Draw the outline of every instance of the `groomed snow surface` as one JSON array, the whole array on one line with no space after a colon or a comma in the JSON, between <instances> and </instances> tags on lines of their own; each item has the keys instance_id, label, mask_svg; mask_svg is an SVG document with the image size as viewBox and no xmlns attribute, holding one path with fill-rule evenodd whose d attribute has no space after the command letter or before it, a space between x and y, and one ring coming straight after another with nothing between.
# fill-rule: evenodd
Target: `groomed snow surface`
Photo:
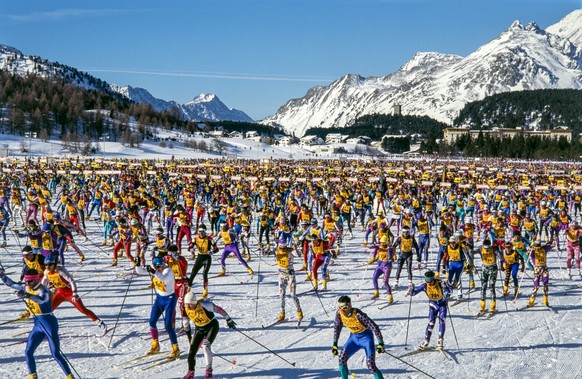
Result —
<instances>
[{"instance_id":1,"label":"groomed snow surface","mask_svg":"<svg viewBox=\"0 0 582 379\"><path fill-rule=\"evenodd\" d=\"M278 279L273 256L267 256L260 262L256 253L256 238L251 238L253 253L250 264L256 275L252 279L236 259L226 259L229 276L210 279L209 299L224 308L238 324L238 329L281 356L276 356L237 331L228 329L219 315L221 330L212 347L215 354L213 365L215 378L335 378L339 376L337 358L330 353L333 335L332 325L338 296L348 294L353 304L371 316L381 328L388 353L398 356L417 346L422 341L427 322L428 302L424 293L412 298L407 345L406 338L409 305L404 274L394 298L396 303L380 311L386 295L373 302L371 278L374 266L366 267L370 249L360 246L364 233L358 230L352 239L347 238L337 259L330 267L331 280L326 292L303 294L300 299L305 318L300 328L296 330L296 313L294 304L287 298L287 322L267 329L261 328L275 321L279 313ZM577 285L581 280L564 280L564 252L559 262L557 250L550 253L550 302L553 310L541 305L541 289L534 308L517 311L525 305L533 283L527 276L523 282L521 294L516 304L500 297L501 285L498 280L498 313L491 319L472 319L479 306L479 292L471 292L469 300L451 308L452 319L447 321L445 347L453 360L448 362L440 353L427 352L404 358L408 362L435 377L472 378L579 378L582 374L582 312L582 289L565 290ZM75 276L83 302L112 328L119 318L117 328L101 339L95 337L100 329L68 303L62 304L55 312L60 324L61 349L81 378L181 378L187 371L186 358L143 371L162 355L127 364L132 359L144 354L151 347L148 321L154 294L148 289L149 277L131 277L128 259L121 258L118 268L106 268L112 261L111 248L99 248L101 225L94 221L88 221L89 241L80 236L75 239L88 258L82 267L71 248L66 254L68 268ZM25 341L33 323L29 320L0 326L0 378L26 378ZM21 265L20 247L26 240L17 240L9 231L8 247L0 250L0 258L10 277L18 279ZM385 377L421 378L425 376L384 353L376 359ZM0 322L16 318L25 308L12 289L2 285L0 289ZM50 355L47 342L43 342L35 354L39 378L57 378L65 376ZM372 378L365 365L365 357L362 350L350 359L349 366L353 376L361 378ZM162 350L166 355L171 348L161 320L158 324ZM298 294L312 288L301 271L298 276ZM196 378L204 375L204 359L201 351L197 357ZM186 336L179 336L179 346L184 353L188 348ZM195 292L201 293L202 278L200 273L195 280ZM429 263L434 264L436 242L433 237ZM215 275L220 269L216 254L210 274ZM414 269L414 283L422 283L421 272ZM344 327L340 340L340 347L349 334ZM436 344L437 325L431 343Z\"/></svg>"}]
</instances>

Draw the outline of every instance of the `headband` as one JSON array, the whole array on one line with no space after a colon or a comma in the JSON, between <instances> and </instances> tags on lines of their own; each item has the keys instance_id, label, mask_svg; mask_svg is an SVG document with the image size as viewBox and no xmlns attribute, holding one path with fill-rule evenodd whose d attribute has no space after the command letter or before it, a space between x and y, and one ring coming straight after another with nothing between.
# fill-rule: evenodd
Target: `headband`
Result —
<instances>
[{"instance_id":1,"label":"headband","mask_svg":"<svg viewBox=\"0 0 582 379\"><path fill-rule=\"evenodd\" d=\"M28 274L30 275L24 275L24 281L26 282L31 280L35 280L38 281L42 278L41 274L36 274L32 275Z\"/></svg>"}]
</instances>

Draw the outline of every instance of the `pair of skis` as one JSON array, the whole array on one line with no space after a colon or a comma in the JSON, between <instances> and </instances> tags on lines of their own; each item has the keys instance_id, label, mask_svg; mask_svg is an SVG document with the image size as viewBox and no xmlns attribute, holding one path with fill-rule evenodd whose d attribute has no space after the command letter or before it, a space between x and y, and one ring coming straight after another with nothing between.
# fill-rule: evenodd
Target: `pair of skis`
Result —
<instances>
[{"instance_id":1,"label":"pair of skis","mask_svg":"<svg viewBox=\"0 0 582 379\"><path fill-rule=\"evenodd\" d=\"M120 367L127 369L131 369L139 366L139 371L145 371L174 361L182 359L187 357L187 353L180 354L180 357L172 358L167 357L161 358L157 358L157 356L163 353L161 352L157 352L155 353L142 355L124 362L115 366ZM153 361L141 362L141 361L148 358L152 358L153 357L157 359L151 360Z\"/></svg>"},{"instance_id":2,"label":"pair of skis","mask_svg":"<svg viewBox=\"0 0 582 379\"><path fill-rule=\"evenodd\" d=\"M451 361L453 360L445 350L441 347L429 347L425 348L418 348L408 353L406 353L398 357L398 358L402 358L415 355L420 353L427 352L439 352L446 360Z\"/></svg>"}]
</instances>

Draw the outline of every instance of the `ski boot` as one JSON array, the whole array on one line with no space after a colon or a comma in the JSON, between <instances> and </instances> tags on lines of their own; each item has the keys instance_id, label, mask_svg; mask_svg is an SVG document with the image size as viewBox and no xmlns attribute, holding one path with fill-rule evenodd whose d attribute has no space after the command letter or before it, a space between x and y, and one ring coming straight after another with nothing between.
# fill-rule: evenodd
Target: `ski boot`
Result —
<instances>
[{"instance_id":1,"label":"ski boot","mask_svg":"<svg viewBox=\"0 0 582 379\"><path fill-rule=\"evenodd\" d=\"M202 291L201 299L205 300L206 299L208 295L208 291L207 288L203 288L203 293Z\"/></svg>"},{"instance_id":2,"label":"ski boot","mask_svg":"<svg viewBox=\"0 0 582 379\"><path fill-rule=\"evenodd\" d=\"M18 320L22 320L26 319L30 317L30 312L27 310L23 312L18 318Z\"/></svg>"},{"instance_id":3,"label":"ski boot","mask_svg":"<svg viewBox=\"0 0 582 379\"><path fill-rule=\"evenodd\" d=\"M508 286L504 285L503 288L503 296L509 295L508 294Z\"/></svg>"},{"instance_id":4,"label":"ski boot","mask_svg":"<svg viewBox=\"0 0 582 379\"><path fill-rule=\"evenodd\" d=\"M176 343L177 344L172 344L172 349L168 357L167 356L167 360L172 360L179 359L180 357L180 350L178 344Z\"/></svg>"},{"instance_id":5,"label":"ski boot","mask_svg":"<svg viewBox=\"0 0 582 379\"><path fill-rule=\"evenodd\" d=\"M429 339L426 339L422 341L419 347L419 350L424 350L428 348L430 342Z\"/></svg>"},{"instance_id":6,"label":"ski boot","mask_svg":"<svg viewBox=\"0 0 582 379\"><path fill-rule=\"evenodd\" d=\"M392 294L388 294L387 299L388 304L392 304L394 302L393 297L393 295Z\"/></svg>"},{"instance_id":7,"label":"ski boot","mask_svg":"<svg viewBox=\"0 0 582 379\"><path fill-rule=\"evenodd\" d=\"M518 286L514 288L514 299L516 298L519 292L519 286Z\"/></svg>"},{"instance_id":8,"label":"ski boot","mask_svg":"<svg viewBox=\"0 0 582 379\"><path fill-rule=\"evenodd\" d=\"M311 272L307 272L307 273L305 281L311 281L312 275L312 273Z\"/></svg>"},{"instance_id":9,"label":"ski boot","mask_svg":"<svg viewBox=\"0 0 582 379\"><path fill-rule=\"evenodd\" d=\"M29 375L29 379L38 379L37 373L35 372L30 374Z\"/></svg>"},{"instance_id":10,"label":"ski boot","mask_svg":"<svg viewBox=\"0 0 582 379\"><path fill-rule=\"evenodd\" d=\"M490 306L489 314L492 314L496 312L496 301L491 301Z\"/></svg>"},{"instance_id":11,"label":"ski boot","mask_svg":"<svg viewBox=\"0 0 582 379\"><path fill-rule=\"evenodd\" d=\"M328 290L327 289L327 280L325 279L323 280L322 281L322 286L321 290L324 291Z\"/></svg>"},{"instance_id":12,"label":"ski boot","mask_svg":"<svg viewBox=\"0 0 582 379\"><path fill-rule=\"evenodd\" d=\"M443 337L439 337L437 341L437 348L438 350L442 350L443 348L443 341L444 343Z\"/></svg>"},{"instance_id":13,"label":"ski boot","mask_svg":"<svg viewBox=\"0 0 582 379\"><path fill-rule=\"evenodd\" d=\"M114 261L113 262L111 266L113 267L117 266L117 258L116 258L112 260Z\"/></svg>"},{"instance_id":14,"label":"ski boot","mask_svg":"<svg viewBox=\"0 0 582 379\"><path fill-rule=\"evenodd\" d=\"M547 307L551 306L549 304L548 297L547 295L543 295L543 304Z\"/></svg>"},{"instance_id":15,"label":"ski boot","mask_svg":"<svg viewBox=\"0 0 582 379\"><path fill-rule=\"evenodd\" d=\"M102 335L103 335L107 334L109 330L106 325L102 320L99 319L95 321L95 323L102 331Z\"/></svg>"},{"instance_id":16,"label":"ski boot","mask_svg":"<svg viewBox=\"0 0 582 379\"><path fill-rule=\"evenodd\" d=\"M379 292L378 290L374 290L374 292L372 298L373 299L375 299L379 297Z\"/></svg>"},{"instance_id":17,"label":"ski boot","mask_svg":"<svg viewBox=\"0 0 582 379\"><path fill-rule=\"evenodd\" d=\"M221 277L219 276L224 276L226 275L224 267L217 275L217 276Z\"/></svg>"},{"instance_id":18,"label":"ski boot","mask_svg":"<svg viewBox=\"0 0 582 379\"><path fill-rule=\"evenodd\" d=\"M469 288L471 289L475 289L475 282L474 280L470 280L469 284Z\"/></svg>"},{"instance_id":19,"label":"ski boot","mask_svg":"<svg viewBox=\"0 0 582 379\"><path fill-rule=\"evenodd\" d=\"M152 345L150 349L146 354L147 355L153 355L160 352L160 347L158 339L153 339L152 341Z\"/></svg>"},{"instance_id":20,"label":"ski boot","mask_svg":"<svg viewBox=\"0 0 582 379\"><path fill-rule=\"evenodd\" d=\"M479 313L484 313L486 308L486 302L485 300L481 300L480 303L480 308Z\"/></svg>"},{"instance_id":21,"label":"ski boot","mask_svg":"<svg viewBox=\"0 0 582 379\"><path fill-rule=\"evenodd\" d=\"M251 277L255 274L254 273L253 270L249 267L248 266L247 271Z\"/></svg>"},{"instance_id":22,"label":"ski boot","mask_svg":"<svg viewBox=\"0 0 582 379\"><path fill-rule=\"evenodd\" d=\"M318 283L317 279L313 279L312 282L313 287L317 292L318 288Z\"/></svg>"},{"instance_id":23,"label":"ski boot","mask_svg":"<svg viewBox=\"0 0 582 379\"><path fill-rule=\"evenodd\" d=\"M285 312L283 311L281 311L277 319L278 322L284 321L285 319Z\"/></svg>"},{"instance_id":24,"label":"ski boot","mask_svg":"<svg viewBox=\"0 0 582 379\"><path fill-rule=\"evenodd\" d=\"M532 307L534 305L535 297L536 296L531 295L533 296L530 296L527 306L528 307Z\"/></svg>"},{"instance_id":25,"label":"ski boot","mask_svg":"<svg viewBox=\"0 0 582 379\"><path fill-rule=\"evenodd\" d=\"M301 309L297 310L297 316L299 321L301 321L303 318L303 314Z\"/></svg>"},{"instance_id":26,"label":"ski boot","mask_svg":"<svg viewBox=\"0 0 582 379\"><path fill-rule=\"evenodd\" d=\"M194 379L194 371L188 370L187 374L186 375L181 378L183 379Z\"/></svg>"},{"instance_id":27,"label":"ski boot","mask_svg":"<svg viewBox=\"0 0 582 379\"><path fill-rule=\"evenodd\" d=\"M205 373L204 379L211 379L213 378L212 369L211 367L207 367Z\"/></svg>"},{"instance_id":28,"label":"ski boot","mask_svg":"<svg viewBox=\"0 0 582 379\"><path fill-rule=\"evenodd\" d=\"M105 239L100 246L103 247L103 246L107 246L107 242Z\"/></svg>"}]
</instances>

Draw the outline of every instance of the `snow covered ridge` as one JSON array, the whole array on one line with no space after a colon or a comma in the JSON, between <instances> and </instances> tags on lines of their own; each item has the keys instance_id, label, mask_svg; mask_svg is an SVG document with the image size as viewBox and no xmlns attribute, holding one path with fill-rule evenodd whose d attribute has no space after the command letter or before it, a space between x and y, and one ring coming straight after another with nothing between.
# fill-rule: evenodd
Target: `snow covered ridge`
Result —
<instances>
[{"instance_id":1,"label":"snow covered ridge","mask_svg":"<svg viewBox=\"0 0 582 379\"><path fill-rule=\"evenodd\" d=\"M286 133L301 137L310 127L345 127L361 115L376 113L392 114L395 105L401 105L403 115L425 115L450 124L466 103L483 99L487 96L503 92L540 89L582 89L582 10L576 10L554 25L542 31L534 22L524 26L517 20L504 32L466 57L444 54L419 52L396 72L384 76L364 78L356 74L350 74L336 80L328 86L312 87L303 98L291 99L272 116L260 122L281 127Z\"/></svg>"},{"instance_id":2,"label":"snow covered ridge","mask_svg":"<svg viewBox=\"0 0 582 379\"><path fill-rule=\"evenodd\" d=\"M254 122L254 120L241 110L229 108L214 94L208 94L202 93L189 102L184 104L180 104L174 101L168 101L154 97L146 89L127 86L120 87L115 85L111 85L111 89L138 103L149 104L157 111L167 111L175 107L177 108L184 119L195 121L225 121Z\"/></svg>"},{"instance_id":3,"label":"snow covered ridge","mask_svg":"<svg viewBox=\"0 0 582 379\"><path fill-rule=\"evenodd\" d=\"M154 109L161 112L176 107L185 120L200 121L226 121L255 122L247 114L242 111L233 108L229 108L214 94L201 94L186 104L180 104L174 101L168 101L156 98L145 89L128 86L123 86L107 83L85 72L80 71L72 67L49 61L36 56L25 55L16 48L0 44L0 69L24 76L32 73L44 77L57 77L62 78L83 88L99 90L115 95L119 94L128 99L138 103L151 104Z\"/></svg>"}]
</instances>

